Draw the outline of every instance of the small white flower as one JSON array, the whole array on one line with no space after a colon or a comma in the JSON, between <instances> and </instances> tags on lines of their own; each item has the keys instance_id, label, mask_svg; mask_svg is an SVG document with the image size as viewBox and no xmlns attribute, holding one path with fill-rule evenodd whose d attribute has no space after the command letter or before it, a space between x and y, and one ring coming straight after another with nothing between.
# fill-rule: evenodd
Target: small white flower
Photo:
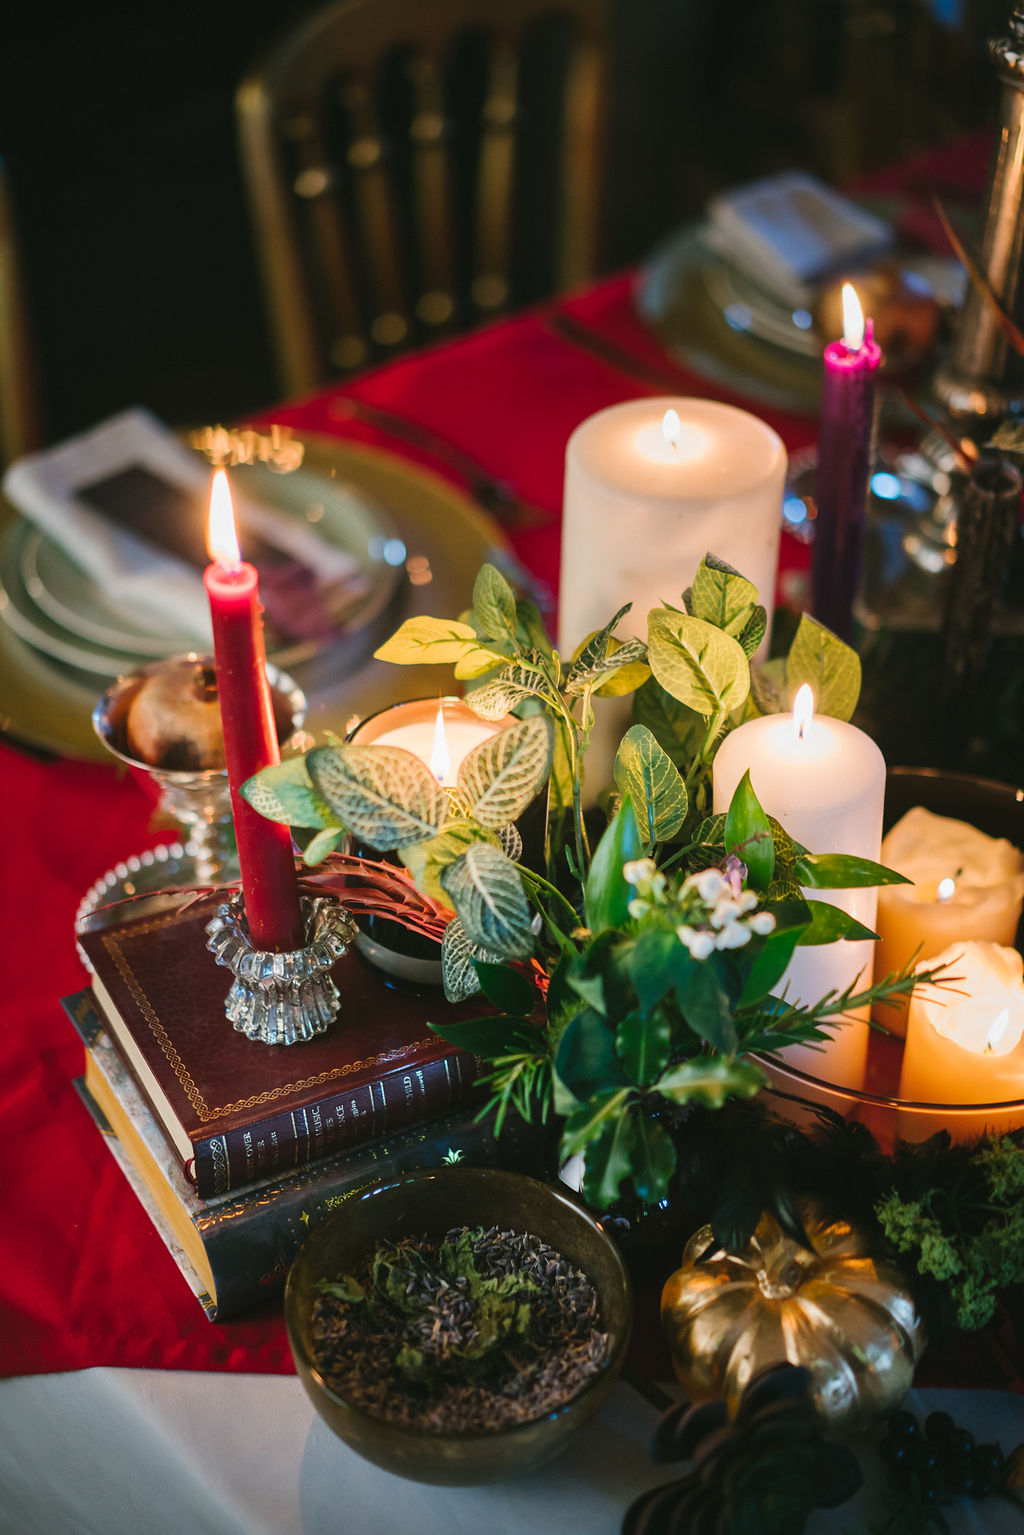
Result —
<instances>
[{"instance_id":1,"label":"small white flower","mask_svg":"<svg viewBox=\"0 0 1024 1535\"><path fill-rule=\"evenodd\" d=\"M709 904L715 903L724 892L729 891L729 885L717 868L709 868L688 877L684 884L684 888L689 887L695 889L702 900Z\"/></svg>"},{"instance_id":2,"label":"small white flower","mask_svg":"<svg viewBox=\"0 0 1024 1535\"><path fill-rule=\"evenodd\" d=\"M749 942L751 935L750 928L740 922L733 922L724 927L717 935L714 940L715 947L721 950L734 949L744 946Z\"/></svg>"},{"instance_id":3,"label":"small white flower","mask_svg":"<svg viewBox=\"0 0 1024 1535\"><path fill-rule=\"evenodd\" d=\"M694 959L700 961L708 958L715 948L715 939L713 934L705 930L699 930L683 925L676 929L677 937L687 948Z\"/></svg>"},{"instance_id":4,"label":"small white flower","mask_svg":"<svg viewBox=\"0 0 1024 1535\"><path fill-rule=\"evenodd\" d=\"M730 896L719 898L715 903L710 918L711 925L716 929L720 929L732 924L742 915L742 909L737 901Z\"/></svg>"},{"instance_id":5,"label":"small white flower","mask_svg":"<svg viewBox=\"0 0 1024 1535\"><path fill-rule=\"evenodd\" d=\"M636 920L640 920L650 909L650 903L640 897L634 897L628 904L627 909L630 916Z\"/></svg>"},{"instance_id":6,"label":"small white flower","mask_svg":"<svg viewBox=\"0 0 1024 1535\"><path fill-rule=\"evenodd\" d=\"M652 859L647 858L627 861L623 866L623 877L628 884L635 886L652 879L657 873L657 867Z\"/></svg>"},{"instance_id":7,"label":"small white flower","mask_svg":"<svg viewBox=\"0 0 1024 1535\"><path fill-rule=\"evenodd\" d=\"M759 911L748 919L748 925L755 934L762 936L768 935L775 929L776 919L772 914L766 911Z\"/></svg>"}]
</instances>

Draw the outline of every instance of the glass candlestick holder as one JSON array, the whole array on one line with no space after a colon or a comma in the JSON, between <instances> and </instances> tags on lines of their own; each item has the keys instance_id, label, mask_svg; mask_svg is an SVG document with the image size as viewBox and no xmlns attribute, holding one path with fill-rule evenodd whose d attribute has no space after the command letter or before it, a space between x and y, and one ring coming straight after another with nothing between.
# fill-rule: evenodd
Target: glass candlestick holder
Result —
<instances>
[{"instance_id":1,"label":"glass candlestick holder","mask_svg":"<svg viewBox=\"0 0 1024 1535\"><path fill-rule=\"evenodd\" d=\"M147 739L155 734L160 744L157 761L144 760L130 723L132 708L146 684L155 679L187 678L190 695L206 694L207 708L193 711L201 723L196 729L206 729L205 713L214 713L219 731L219 717L216 710L216 672L211 657L190 653L154 663L120 678L100 697L91 716L97 736L108 751L126 765L145 792L158 801L160 812L181 827L184 846L160 862L158 872L165 885L222 885L240 878L227 773L223 766L203 766L199 744L191 734L191 711L175 714L173 698L168 699L166 716L156 712L155 729L147 729ZM299 737L306 711L306 697L290 676L267 664L279 744L301 746L310 744ZM115 900L120 892L107 883L103 892L106 900Z\"/></svg>"}]
</instances>

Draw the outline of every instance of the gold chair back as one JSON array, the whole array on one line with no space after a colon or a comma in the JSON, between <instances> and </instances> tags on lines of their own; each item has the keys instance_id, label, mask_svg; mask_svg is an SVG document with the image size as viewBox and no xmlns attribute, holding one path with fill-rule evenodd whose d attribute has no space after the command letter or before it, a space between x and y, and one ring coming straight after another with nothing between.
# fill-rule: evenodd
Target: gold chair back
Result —
<instances>
[{"instance_id":1,"label":"gold chair back","mask_svg":"<svg viewBox=\"0 0 1024 1535\"><path fill-rule=\"evenodd\" d=\"M310 389L329 377L584 280L595 270L603 114L608 47L608 0L336 0L284 37L243 82L236 96L240 146L281 382L289 393Z\"/></svg>"},{"instance_id":2,"label":"gold chair back","mask_svg":"<svg viewBox=\"0 0 1024 1535\"><path fill-rule=\"evenodd\" d=\"M15 217L4 163L0 159L0 465L5 465L40 445L42 440L41 418L34 353L27 316L27 306Z\"/></svg>"}]
</instances>

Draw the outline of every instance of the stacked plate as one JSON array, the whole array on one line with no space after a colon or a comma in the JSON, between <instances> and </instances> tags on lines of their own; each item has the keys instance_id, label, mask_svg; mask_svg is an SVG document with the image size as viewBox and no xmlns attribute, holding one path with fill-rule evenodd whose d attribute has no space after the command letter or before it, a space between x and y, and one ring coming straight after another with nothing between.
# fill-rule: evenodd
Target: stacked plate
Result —
<instances>
[{"instance_id":1,"label":"stacked plate","mask_svg":"<svg viewBox=\"0 0 1024 1535\"><path fill-rule=\"evenodd\" d=\"M119 600L116 580L105 584L83 570L51 536L20 516L11 522L0 546L0 619L25 644L62 667L108 680L158 657L209 646L206 634L151 621ZM313 636L296 637L268 629L268 651L275 664L290 668L323 650L331 642L369 626L393 600L405 565L406 547L389 515L364 491L312 465L278 475L261 464L232 469L232 480L241 494L314 528L323 543L344 556L345 579L332 585L327 623Z\"/></svg>"}]
</instances>

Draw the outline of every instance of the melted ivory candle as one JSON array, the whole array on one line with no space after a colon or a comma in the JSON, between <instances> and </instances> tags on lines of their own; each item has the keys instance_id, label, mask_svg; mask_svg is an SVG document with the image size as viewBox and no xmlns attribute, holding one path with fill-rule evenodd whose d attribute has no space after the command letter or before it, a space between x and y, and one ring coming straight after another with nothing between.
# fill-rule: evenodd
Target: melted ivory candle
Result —
<instances>
[{"instance_id":1,"label":"melted ivory candle","mask_svg":"<svg viewBox=\"0 0 1024 1535\"><path fill-rule=\"evenodd\" d=\"M989 837L969 824L914 807L891 830L882 841L881 862L908 877L914 884L882 887L878 894L876 975L879 979L904 967L914 958L930 959L955 942L981 941L1006 946L1013 945L1024 897L1024 855L1007 840ZM906 1005L878 1007L875 1017L892 1032L905 1032Z\"/></svg>"},{"instance_id":2,"label":"melted ivory candle","mask_svg":"<svg viewBox=\"0 0 1024 1535\"><path fill-rule=\"evenodd\" d=\"M747 769L760 804L803 846L815 854L845 853L879 861L886 766L877 745L853 724L813 713L811 689L800 689L792 714L775 714L750 720L725 737L714 760L714 812L727 812L733 794ZM814 1003L830 991L844 991L855 982L858 990L871 985L874 943L870 940L844 941L798 948L776 991L794 1001ZM822 1046L792 1045L779 1054L798 1069L841 1086L861 1088L864 1082L868 1037L867 1023L853 1019L835 1028L832 1039ZM839 906L868 928L874 928L877 891L871 887L848 890L812 890L805 892L812 899Z\"/></svg>"},{"instance_id":3,"label":"melted ivory candle","mask_svg":"<svg viewBox=\"0 0 1024 1535\"><path fill-rule=\"evenodd\" d=\"M566 657L628 602L633 606L615 631L622 637L646 636L647 612L664 601L677 606L707 552L730 564L755 585L772 621L787 456L780 437L761 420L735 407L703 399L662 397L632 400L605 409L583 421L569 438L566 455L559 610L559 650ZM629 700L597 700L596 719L585 762L587 799L611 781L614 751L628 724Z\"/></svg>"},{"instance_id":4,"label":"melted ivory candle","mask_svg":"<svg viewBox=\"0 0 1024 1535\"><path fill-rule=\"evenodd\" d=\"M1024 961L1018 951L991 942L955 943L926 963L930 969L941 965L948 970L948 980L915 988L909 1008L899 1096L903 1101L948 1104L997 1104L1024 1099ZM983 1113L951 1119L947 1126L955 1139L971 1139L984 1133L989 1119ZM1009 1128L1004 1116L999 1116L999 1129ZM1016 1123L1024 1123L1024 1103Z\"/></svg>"}]
</instances>

